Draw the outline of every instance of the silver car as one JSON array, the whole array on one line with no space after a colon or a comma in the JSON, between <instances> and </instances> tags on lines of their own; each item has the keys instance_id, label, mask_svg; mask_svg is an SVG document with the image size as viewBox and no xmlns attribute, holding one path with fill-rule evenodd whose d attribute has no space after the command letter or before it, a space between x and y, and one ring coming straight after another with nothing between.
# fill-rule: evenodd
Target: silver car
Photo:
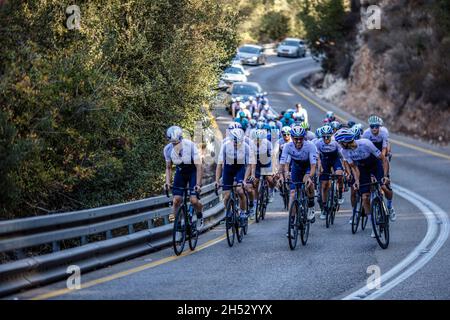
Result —
<instances>
[{"instance_id":1,"label":"silver car","mask_svg":"<svg viewBox=\"0 0 450 320\"><path fill-rule=\"evenodd\" d=\"M267 60L267 55L263 52L265 51L263 47L256 45L248 45L248 44L242 46L238 48L238 56L242 64L253 65L257 65L266 64Z\"/></svg>"},{"instance_id":2,"label":"silver car","mask_svg":"<svg viewBox=\"0 0 450 320\"><path fill-rule=\"evenodd\" d=\"M277 50L277 56L279 57L283 56L292 57L297 57L297 58L306 56L306 49L304 41L300 39L296 38L287 38L284 40L278 45Z\"/></svg>"}]
</instances>

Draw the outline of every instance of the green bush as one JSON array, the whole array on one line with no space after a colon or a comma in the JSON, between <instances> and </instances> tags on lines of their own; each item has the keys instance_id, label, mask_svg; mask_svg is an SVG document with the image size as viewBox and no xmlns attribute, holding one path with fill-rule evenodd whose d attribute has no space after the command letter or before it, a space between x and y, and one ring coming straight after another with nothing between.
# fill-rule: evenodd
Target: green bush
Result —
<instances>
[{"instance_id":1,"label":"green bush","mask_svg":"<svg viewBox=\"0 0 450 320\"><path fill-rule=\"evenodd\" d=\"M286 15L280 12L271 11L264 15L261 20L261 24L259 30L259 36L260 42L277 41L281 40L289 34L290 30L290 18Z\"/></svg>"},{"instance_id":2,"label":"green bush","mask_svg":"<svg viewBox=\"0 0 450 320\"><path fill-rule=\"evenodd\" d=\"M200 107L210 100L221 69L229 60L237 44L235 2L226 0L128 0L77 1L81 11L81 30L66 29L66 5L54 0L33 0L28 2L8 1L0 7L0 47L0 194L0 219L77 209L122 202L149 196L160 192L164 167L162 149L165 143L164 132L169 125L176 124L192 130L194 123L202 117Z\"/></svg>"}]
</instances>

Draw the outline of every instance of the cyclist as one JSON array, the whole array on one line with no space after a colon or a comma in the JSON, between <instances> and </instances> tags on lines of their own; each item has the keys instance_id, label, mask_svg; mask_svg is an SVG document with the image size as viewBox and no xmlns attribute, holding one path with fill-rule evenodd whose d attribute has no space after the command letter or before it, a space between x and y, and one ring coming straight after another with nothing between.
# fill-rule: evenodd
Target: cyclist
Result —
<instances>
[{"instance_id":1,"label":"cyclist","mask_svg":"<svg viewBox=\"0 0 450 320\"><path fill-rule=\"evenodd\" d=\"M217 189L222 176L223 180L224 202L226 208L230 196L231 184L232 186L235 180L239 185L248 180L254 181L256 160L251 149L251 145L245 141L244 131L238 127L233 129L229 130L229 136L223 140L218 159L216 170L216 176L215 183ZM245 219L247 210L245 195L242 186L239 186L236 190L238 196L240 200L240 215L241 219Z\"/></svg>"},{"instance_id":2,"label":"cyclist","mask_svg":"<svg viewBox=\"0 0 450 320\"><path fill-rule=\"evenodd\" d=\"M233 102L231 107L232 111L232 118L234 119L236 118L239 111L243 109L244 109L245 105L241 100L241 97L236 97Z\"/></svg>"},{"instance_id":3,"label":"cyclist","mask_svg":"<svg viewBox=\"0 0 450 320\"><path fill-rule=\"evenodd\" d=\"M274 184L272 164L273 148L272 144L267 138L269 133L264 129L258 129L253 132L253 136L252 136L255 155L256 155L256 164L255 179L253 183L249 185L248 192L253 194L255 200L252 202L255 203L259 196L258 192L258 188L259 182L261 176L266 176L267 181L269 186L269 202L273 202L273 194L274 193L270 194L270 187L273 191Z\"/></svg>"},{"instance_id":4,"label":"cyclist","mask_svg":"<svg viewBox=\"0 0 450 320\"><path fill-rule=\"evenodd\" d=\"M250 113L251 114L253 115L254 112L257 112L257 107L258 107L257 103L254 98L253 96L249 96L248 99L247 103L246 101L246 106Z\"/></svg>"},{"instance_id":5,"label":"cyclist","mask_svg":"<svg viewBox=\"0 0 450 320\"><path fill-rule=\"evenodd\" d=\"M292 114L288 112L285 112L282 119L281 118L281 122L284 128L286 126L290 127L294 122L294 120L292 118Z\"/></svg>"},{"instance_id":6,"label":"cyclist","mask_svg":"<svg viewBox=\"0 0 450 320\"><path fill-rule=\"evenodd\" d=\"M172 174L172 165L176 165L172 192L173 194L173 203L172 214L175 215L177 211L182 204L183 198L183 190L180 189L189 187L190 201L194 208L200 224L201 229L203 225L203 216L202 214L203 206L195 195L201 192L202 170L202 161L198 150L195 144L191 141L187 139L183 139L182 129L177 126L172 126L167 129L166 136L170 143L165 146L163 153L166 163L164 190L169 191Z\"/></svg>"},{"instance_id":7,"label":"cyclist","mask_svg":"<svg viewBox=\"0 0 450 320\"><path fill-rule=\"evenodd\" d=\"M278 172L281 172L284 179L288 172L288 165L287 161L289 157L292 163L291 170L291 181L293 182L290 187L291 191L291 196L290 207L295 195L295 186L293 183L304 181L306 187L306 191L308 198L308 220L310 220L313 224L315 220L314 205L314 185L311 177L315 175L317 160L317 149L313 143L305 139L306 133L305 129L298 125L291 128L291 135L292 141L286 144L283 149Z\"/></svg>"},{"instance_id":8,"label":"cyclist","mask_svg":"<svg viewBox=\"0 0 450 320\"><path fill-rule=\"evenodd\" d=\"M326 115L325 119L327 120L326 123L330 123L334 121L336 121L336 116L335 118L334 112L330 111L329 110L326 114ZM325 120L324 121L325 123Z\"/></svg>"},{"instance_id":9,"label":"cyclist","mask_svg":"<svg viewBox=\"0 0 450 320\"><path fill-rule=\"evenodd\" d=\"M297 103L296 106L296 111L297 117L302 116L303 118L302 122L303 121L308 122L308 114L307 110L303 107L301 103Z\"/></svg>"},{"instance_id":10,"label":"cyclist","mask_svg":"<svg viewBox=\"0 0 450 320\"><path fill-rule=\"evenodd\" d=\"M383 125L383 121L379 116L373 115L368 118L370 128L366 129L362 135L362 137L371 141L383 154L387 159L390 154L389 131ZM391 192L386 194L387 201L387 205L389 212L391 221L396 221L396 216L395 211L392 205L392 197ZM385 160L388 167L388 178L389 176L389 160ZM390 189L389 185L386 187Z\"/></svg>"},{"instance_id":11,"label":"cyclist","mask_svg":"<svg viewBox=\"0 0 450 320\"><path fill-rule=\"evenodd\" d=\"M319 162L318 166L319 176L319 180L321 183L322 208L324 208L328 198L328 192L331 186L329 173L330 175L333 170L336 175L343 175L343 166L340 157L340 150L341 148L337 142L332 140L333 129L330 126L326 125L322 128L321 135L322 137L315 144L319 154ZM338 178L338 192L339 204L344 203L343 194L343 178L342 176ZM319 218L323 220L327 217L323 209Z\"/></svg>"},{"instance_id":12,"label":"cyclist","mask_svg":"<svg viewBox=\"0 0 450 320\"><path fill-rule=\"evenodd\" d=\"M370 188L368 185L371 181L372 174L382 185L382 189L386 195L390 193L392 199L392 192L386 186L389 182L389 181L385 155L379 150L375 146L370 140L362 138L363 139L355 140L354 133L347 129L340 129L335 135L335 139L342 147L342 155L349 165L352 171L355 181L353 187L357 190L359 189L362 195L364 209L366 213L370 213ZM374 230L370 236L375 237Z\"/></svg>"}]
</instances>

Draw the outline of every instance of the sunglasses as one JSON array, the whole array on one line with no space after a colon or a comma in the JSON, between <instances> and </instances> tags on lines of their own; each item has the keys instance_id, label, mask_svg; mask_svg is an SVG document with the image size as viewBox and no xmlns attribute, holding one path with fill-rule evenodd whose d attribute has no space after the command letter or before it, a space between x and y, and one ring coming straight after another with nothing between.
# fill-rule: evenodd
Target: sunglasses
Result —
<instances>
[{"instance_id":1,"label":"sunglasses","mask_svg":"<svg viewBox=\"0 0 450 320\"><path fill-rule=\"evenodd\" d=\"M332 139L331 138L331 135L326 135L328 136L323 136L323 139L328 140Z\"/></svg>"},{"instance_id":2,"label":"sunglasses","mask_svg":"<svg viewBox=\"0 0 450 320\"><path fill-rule=\"evenodd\" d=\"M294 140L292 141L299 142L300 142L304 140L304 138L302 137L297 137L292 139Z\"/></svg>"},{"instance_id":3,"label":"sunglasses","mask_svg":"<svg viewBox=\"0 0 450 320\"><path fill-rule=\"evenodd\" d=\"M347 148L345 149L349 148L350 144L351 146L351 142L341 142L340 145L341 143L342 147Z\"/></svg>"},{"instance_id":4,"label":"sunglasses","mask_svg":"<svg viewBox=\"0 0 450 320\"><path fill-rule=\"evenodd\" d=\"M376 129L380 128L380 125L370 125L371 130L372 129Z\"/></svg>"}]
</instances>

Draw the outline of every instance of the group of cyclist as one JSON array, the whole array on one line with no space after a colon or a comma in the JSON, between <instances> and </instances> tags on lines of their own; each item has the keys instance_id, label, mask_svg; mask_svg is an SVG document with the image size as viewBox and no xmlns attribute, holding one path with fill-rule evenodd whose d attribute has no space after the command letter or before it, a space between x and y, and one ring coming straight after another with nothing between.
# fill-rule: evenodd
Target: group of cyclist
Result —
<instances>
[{"instance_id":1,"label":"group of cyclist","mask_svg":"<svg viewBox=\"0 0 450 320\"><path fill-rule=\"evenodd\" d=\"M308 114L301 104L297 104L294 109L289 109L278 115L271 110L266 93L255 98L250 97L245 103L237 98L232 105L232 113L234 120L228 127L218 155L215 180L216 188L222 185L225 207L230 196L230 189L236 186L236 193L239 199L240 219L252 218L258 197L258 184L263 176L269 187L269 202L273 202L273 192L277 187L281 192L283 183L288 182L290 186L290 202L294 197L296 183L304 182L308 203L308 220L313 224L315 220L315 196L323 202L319 204L322 209L327 200L331 174L338 176L338 200L341 205L344 201L343 195L347 188L351 190L351 204L355 206L356 192L362 195L365 212L370 213L370 194L369 185L373 178L382 184L391 221L395 221L395 211L392 204L393 193L390 187L389 162L391 153L388 132L381 118L375 115L370 116L368 120L370 128L363 130L363 125L350 121L344 124L338 121L332 112L327 112L323 125L312 132L308 120ZM170 142L164 149L166 164L166 190L170 187L172 164L177 165L173 184L174 204L174 212L181 203L182 194L178 191L189 185L191 200L202 225L202 207L195 194L200 192L202 177L200 156L195 144L188 140L183 139L181 128L173 126L167 130L167 136ZM319 219L326 219L323 209Z\"/></svg>"}]
</instances>

